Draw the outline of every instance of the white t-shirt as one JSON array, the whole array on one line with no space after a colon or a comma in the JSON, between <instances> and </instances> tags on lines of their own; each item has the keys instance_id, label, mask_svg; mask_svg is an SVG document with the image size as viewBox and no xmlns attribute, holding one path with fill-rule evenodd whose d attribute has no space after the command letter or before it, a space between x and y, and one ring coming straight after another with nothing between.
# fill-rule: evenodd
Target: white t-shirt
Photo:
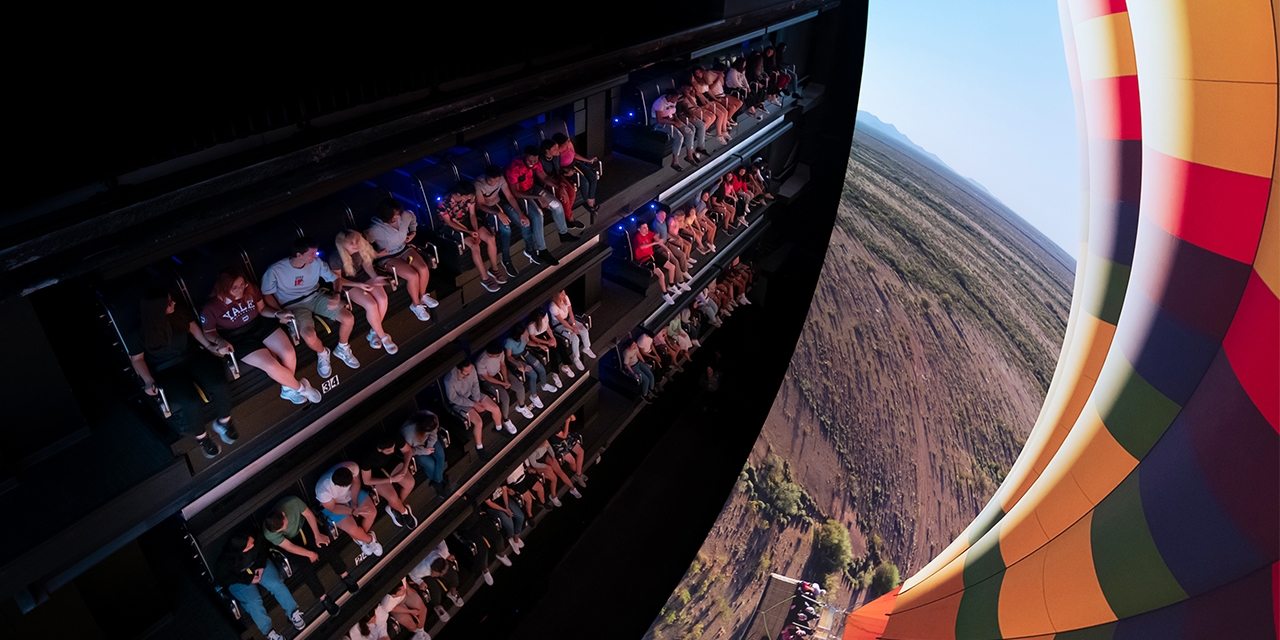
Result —
<instances>
[{"instance_id":1,"label":"white t-shirt","mask_svg":"<svg viewBox=\"0 0 1280 640\"><path fill-rule=\"evenodd\" d=\"M360 470L356 463L348 461L340 463L327 471L316 483L316 499L323 504L331 501L337 504L348 505L352 502L351 487L341 487L334 484L332 480L333 472L340 468L345 467L352 473L353 478L360 478Z\"/></svg>"},{"instance_id":2,"label":"white t-shirt","mask_svg":"<svg viewBox=\"0 0 1280 640\"><path fill-rule=\"evenodd\" d=\"M317 259L301 269L293 267L287 258L272 264L263 275L261 290L263 294L273 294L282 305L304 297L317 290L321 279L327 282L333 282L338 278L324 261Z\"/></svg>"},{"instance_id":3,"label":"white t-shirt","mask_svg":"<svg viewBox=\"0 0 1280 640\"><path fill-rule=\"evenodd\" d=\"M669 101L665 95L658 97L653 104L651 109L653 123L658 123L659 116L670 118L675 116L677 103L675 101Z\"/></svg>"},{"instance_id":4,"label":"white t-shirt","mask_svg":"<svg viewBox=\"0 0 1280 640\"><path fill-rule=\"evenodd\" d=\"M531 335L537 335L541 336L549 332L550 328L550 321L549 316L543 316L540 322L531 322L526 325Z\"/></svg>"},{"instance_id":5,"label":"white t-shirt","mask_svg":"<svg viewBox=\"0 0 1280 640\"><path fill-rule=\"evenodd\" d=\"M375 610L375 619L369 626L369 635L361 634L359 622L351 628L348 635L351 640L381 640L388 637L387 622L389 614L387 609L383 604L379 604Z\"/></svg>"},{"instance_id":6,"label":"white t-shirt","mask_svg":"<svg viewBox=\"0 0 1280 640\"><path fill-rule=\"evenodd\" d=\"M407 588L405 593L397 597L391 594L385 595L379 606L389 612L401 603L407 597L408 593Z\"/></svg>"},{"instance_id":7,"label":"white t-shirt","mask_svg":"<svg viewBox=\"0 0 1280 640\"><path fill-rule=\"evenodd\" d=\"M417 582L422 582L424 578L429 576L431 572L431 566L435 560L442 557L447 559L450 553L446 543L443 539L438 546L434 549L416 566L408 574L409 578Z\"/></svg>"}]
</instances>

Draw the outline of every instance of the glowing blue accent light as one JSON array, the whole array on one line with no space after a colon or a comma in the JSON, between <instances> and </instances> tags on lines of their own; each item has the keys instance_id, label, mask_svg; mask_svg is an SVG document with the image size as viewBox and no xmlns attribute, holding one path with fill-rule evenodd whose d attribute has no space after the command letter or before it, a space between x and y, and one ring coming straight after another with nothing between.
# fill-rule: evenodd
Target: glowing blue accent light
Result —
<instances>
[{"instance_id":1,"label":"glowing blue accent light","mask_svg":"<svg viewBox=\"0 0 1280 640\"><path fill-rule=\"evenodd\" d=\"M636 220L636 219L633 215L631 218L630 216L630 221L634 223Z\"/></svg>"},{"instance_id":2,"label":"glowing blue accent light","mask_svg":"<svg viewBox=\"0 0 1280 640\"><path fill-rule=\"evenodd\" d=\"M171 259L176 263L180 265L183 264L176 256L171 256Z\"/></svg>"},{"instance_id":3,"label":"glowing blue accent light","mask_svg":"<svg viewBox=\"0 0 1280 640\"><path fill-rule=\"evenodd\" d=\"M657 209L657 205L658 206L656 202L652 203L650 203L650 210Z\"/></svg>"},{"instance_id":4,"label":"glowing blue accent light","mask_svg":"<svg viewBox=\"0 0 1280 640\"><path fill-rule=\"evenodd\" d=\"M619 123L621 119L616 117L613 119L614 123Z\"/></svg>"},{"instance_id":5,"label":"glowing blue accent light","mask_svg":"<svg viewBox=\"0 0 1280 640\"><path fill-rule=\"evenodd\" d=\"M441 202L443 198L441 197L443 196L437 196L436 200L437 202Z\"/></svg>"},{"instance_id":6,"label":"glowing blue accent light","mask_svg":"<svg viewBox=\"0 0 1280 640\"><path fill-rule=\"evenodd\" d=\"M635 113L633 112L629 112L629 117L635 117Z\"/></svg>"},{"instance_id":7,"label":"glowing blue accent light","mask_svg":"<svg viewBox=\"0 0 1280 640\"><path fill-rule=\"evenodd\" d=\"M619 231L623 231L624 229L623 225L619 225L618 228Z\"/></svg>"}]
</instances>

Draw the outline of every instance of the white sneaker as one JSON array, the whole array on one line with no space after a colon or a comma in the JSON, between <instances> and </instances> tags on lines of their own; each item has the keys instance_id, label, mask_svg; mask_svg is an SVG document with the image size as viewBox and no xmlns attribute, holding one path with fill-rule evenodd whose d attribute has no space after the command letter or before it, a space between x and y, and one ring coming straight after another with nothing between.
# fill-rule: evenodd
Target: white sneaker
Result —
<instances>
[{"instance_id":1,"label":"white sneaker","mask_svg":"<svg viewBox=\"0 0 1280 640\"><path fill-rule=\"evenodd\" d=\"M300 630L305 629L306 623L300 610L295 609L290 615L289 618L296 629Z\"/></svg>"},{"instance_id":2,"label":"white sneaker","mask_svg":"<svg viewBox=\"0 0 1280 640\"><path fill-rule=\"evenodd\" d=\"M575 378L576 376L572 369L566 364L561 364L561 372L565 374L565 376L571 379Z\"/></svg>"},{"instance_id":3,"label":"white sneaker","mask_svg":"<svg viewBox=\"0 0 1280 640\"><path fill-rule=\"evenodd\" d=\"M487 569L482 572L482 577L485 583L490 586L494 584L493 578L490 572Z\"/></svg>"},{"instance_id":4,"label":"white sneaker","mask_svg":"<svg viewBox=\"0 0 1280 640\"><path fill-rule=\"evenodd\" d=\"M582 496L580 492L575 488L571 487L569 494L578 499L582 498Z\"/></svg>"},{"instance_id":5,"label":"white sneaker","mask_svg":"<svg viewBox=\"0 0 1280 640\"><path fill-rule=\"evenodd\" d=\"M284 636L283 636L274 630L270 630L267 635L267 640L285 640Z\"/></svg>"},{"instance_id":6,"label":"white sneaker","mask_svg":"<svg viewBox=\"0 0 1280 640\"><path fill-rule=\"evenodd\" d=\"M683 282L678 285L681 291L687 292L691 291L691 286L687 282Z\"/></svg>"},{"instance_id":7,"label":"white sneaker","mask_svg":"<svg viewBox=\"0 0 1280 640\"><path fill-rule=\"evenodd\" d=\"M441 622L447 622L450 620L450 616L445 610L442 606L437 605L434 610Z\"/></svg>"},{"instance_id":8,"label":"white sneaker","mask_svg":"<svg viewBox=\"0 0 1280 640\"><path fill-rule=\"evenodd\" d=\"M457 606L460 607L464 606L465 603L463 599L460 595L456 595L451 593L446 593L447 597Z\"/></svg>"},{"instance_id":9,"label":"white sneaker","mask_svg":"<svg viewBox=\"0 0 1280 640\"><path fill-rule=\"evenodd\" d=\"M588 347L582 347L581 352L589 358L596 359L597 355Z\"/></svg>"},{"instance_id":10,"label":"white sneaker","mask_svg":"<svg viewBox=\"0 0 1280 640\"><path fill-rule=\"evenodd\" d=\"M674 306L676 304L674 298L668 293L664 293L662 297L667 304Z\"/></svg>"},{"instance_id":11,"label":"white sneaker","mask_svg":"<svg viewBox=\"0 0 1280 640\"><path fill-rule=\"evenodd\" d=\"M543 409L545 405L537 395L533 395L530 400L534 407L538 409Z\"/></svg>"},{"instance_id":12,"label":"white sneaker","mask_svg":"<svg viewBox=\"0 0 1280 640\"><path fill-rule=\"evenodd\" d=\"M377 540L376 534L370 531L371 541L369 545L373 555L377 556L381 556L383 552L382 546Z\"/></svg>"},{"instance_id":13,"label":"white sneaker","mask_svg":"<svg viewBox=\"0 0 1280 640\"><path fill-rule=\"evenodd\" d=\"M306 378L300 380L301 387L298 391L302 397L313 403L318 403L322 400L322 395L321 391L314 389Z\"/></svg>"},{"instance_id":14,"label":"white sneaker","mask_svg":"<svg viewBox=\"0 0 1280 640\"><path fill-rule=\"evenodd\" d=\"M410 309L417 319L424 322L430 320L430 316L427 310L427 307L423 305L410 305Z\"/></svg>"},{"instance_id":15,"label":"white sneaker","mask_svg":"<svg viewBox=\"0 0 1280 640\"><path fill-rule=\"evenodd\" d=\"M555 496L551 496L550 501L551 504L556 507L560 507L563 506L561 501Z\"/></svg>"},{"instance_id":16,"label":"white sneaker","mask_svg":"<svg viewBox=\"0 0 1280 640\"><path fill-rule=\"evenodd\" d=\"M513 539L507 539L511 550L515 555L521 555L522 546L515 543Z\"/></svg>"},{"instance_id":17,"label":"white sneaker","mask_svg":"<svg viewBox=\"0 0 1280 640\"><path fill-rule=\"evenodd\" d=\"M573 362L574 366L580 371L585 371L585 366L580 358L576 358ZM594 354L588 357L594 357ZM583 353L587 353L585 349Z\"/></svg>"},{"instance_id":18,"label":"white sneaker","mask_svg":"<svg viewBox=\"0 0 1280 640\"><path fill-rule=\"evenodd\" d=\"M713 253L717 251L717 247L713 244L710 244L709 247L710 252L714 252Z\"/></svg>"},{"instance_id":19,"label":"white sneaker","mask_svg":"<svg viewBox=\"0 0 1280 640\"><path fill-rule=\"evenodd\" d=\"M563 383L561 379L558 374L552 372L551 376L552 384L558 389L563 388Z\"/></svg>"},{"instance_id":20,"label":"white sneaker","mask_svg":"<svg viewBox=\"0 0 1280 640\"><path fill-rule=\"evenodd\" d=\"M423 295L423 301L424 305L429 308L434 308L438 307L439 303L436 299L429 295Z\"/></svg>"},{"instance_id":21,"label":"white sneaker","mask_svg":"<svg viewBox=\"0 0 1280 640\"><path fill-rule=\"evenodd\" d=\"M393 341L390 335L388 334L381 338L380 342L390 356L398 353L398 346Z\"/></svg>"},{"instance_id":22,"label":"white sneaker","mask_svg":"<svg viewBox=\"0 0 1280 640\"><path fill-rule=\"evenodd\" d=\"M353 369L360 367L360 362L356 359L349 345L344 344L340 344L333 350L333 354L345 364Z\"/></svg>"},{"instance_id":23,"label":"white sneaker","mask_svg":"<svg viewBox=\"0 0 1280 640\"><path fill-rule=\"evenodd\" d=\"M326 348L324 351L317 354L318 361L317 364L317 370L320 377L324 379L329 378L332 373L330 359L332 351Z\"/></svg>"},{"instance_id":24,"label":"white sneaker","mask_svg":"<svg viewBox=\"0 0 1280 640\"><path fill-rule=\"evenodd\" d=\"M691 339L691 344L695 347L701 347L701 345L700 341L696 339Z\"/></svg>"},{"instance_id":25,"label":"white sneaker","mask_svg":"<svg viewBox=\"0 0 1280 640\"><path fill-rule=\"evenodd\" d=\"M514 435L518 432L515 426L510 420L506 420L503 424L507 432L508 433Z\"/></svg>"},{"instance_id":26,"label":"white sneaker","mask_svg":"<svg viewBox=\"0 0 1280 640\"><path fill-rule=\"evenodd\" d=\"M509 567L513 565L511 561L506 555L497 555L497 560L505 566Z\"/></svg>"},{"instance_id":27,"label":"white sneaker","mask_svg":"<svg viewBox=\"0 0 1280 640\"><path fill-rule=\"evenodd\" d=\"M526 545L525 541L522 539L518 541L513 539L511 542L514 546L522 550Z\"/></svg>"},{"instance_id":28,"label":"white sneaker","mask_svg":"<svg viewBox=\"0 0 1280 640\"><path fill-rule=\"evenodd\" d=\"M369 342L371 348L376 349L382 349L382 344L381 340L377 336L376 332L371 329L366 336L367 341Z\"/></svg>"},{"instance_id":29,"label":"white sneaker","mask_svg":"<svg viewBox=\"0 0 1280 640\"><path fill-rule=\"evenodd\" d=\"M518 406L515 410L521 415L528 419L533 419L533 412L526 406Z\"/></svg>"},{"instance_id":30,"label":"white sneaker","mask_svg":"<svg viewBox=\"0 0 1280 640\"><path fill-rule=\"evenodd\" d=\"M412 640L431 640L431 636L423 629L418 629L420 630L415 631L411 639Z\"/></svg>"},{"instance_id":31,"label":"white sneaker","mask_svg":"<svg viewBox=\"0 0 1280 640\"><path fill-rule=\"evenodd\" d=\"M697 260L691 257L689 257L685 259L688 263L689 264L697 264L698 262Z\"/></svg>"},{"instance_id":32,"label":"white sneaker","mask_svg":"<svg viewBox=\"0 0 1280 640\"><path fill-rule=\"evenodd\" d=\"M543 384L542 390L546 391L550 393L554 393L558 390L556 386L549 384Z\"/></svg>"}]
</instances>

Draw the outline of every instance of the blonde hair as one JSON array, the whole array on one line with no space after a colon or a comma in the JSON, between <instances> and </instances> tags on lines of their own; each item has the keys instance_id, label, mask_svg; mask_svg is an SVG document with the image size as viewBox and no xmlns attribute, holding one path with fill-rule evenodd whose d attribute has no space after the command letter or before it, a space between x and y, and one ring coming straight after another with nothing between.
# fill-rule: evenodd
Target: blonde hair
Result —
<instances>
[{"instance_id":1,"label":"blonde hair","mask_svg":"<svg viewBox=\"0 0 1280 640\"><path fill-rule=\"evenodd\" d=\"M335 239L336 250L341 259L343 267L343 274L348 277L357 277L351 255L345 245L351 238L356 238L359 245L358 252L366 264L372 265L376 257L376 252L363 234L357 231L343 231L338 233Z\"/></svg>"}]
</instances>

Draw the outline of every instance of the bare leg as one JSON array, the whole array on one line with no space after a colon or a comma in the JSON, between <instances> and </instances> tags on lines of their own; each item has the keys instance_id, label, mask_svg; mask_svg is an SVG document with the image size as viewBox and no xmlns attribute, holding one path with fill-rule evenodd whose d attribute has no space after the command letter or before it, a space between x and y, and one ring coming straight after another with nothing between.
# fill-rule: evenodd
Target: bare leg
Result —
<instances>
[{"instance_id":1,"label":"bare leg","mask_svg":"<svg viewBox=\"0 0 1280 640\"><path fill-rule=\"evenodd\" d=\"M352 302L363 308L366 314L366 318L369 323L371 328L380 339L386 335L382 325L383 317L377 300L372 293L363 291L358 289L350 290L350 295Z\"/></svg>"},{"instance_id":2,"label":"bare leg","mask_svg":"<svg viewBox=\"0 0 1280 640\"><path fill-rule=\"evenodd\" d=\"M286 367L275 358L269 349L263 348L241 357L242 361L262 370L275 381L291 389L298 390L302 384L294 377L293 371Z\"/></svg>"},{"instance_id":3,"label":"bare leg","mask_svg":"<svg viewBox=\"0 0 1280 640\"><path fill-rule=\"evenodd\" d=\"M394 272L397 278L404 281L406 291L409 293L412 302L415 306L421 304L420 285L418 281L418 272L409 263L402 259L398 258L385 261L382 268L389 272Z\"/></svg>"},{"instance_id":4,"label":"bare leg","mask_svg":"<svg viewBox=\"0 0 1280 640\"><path fill-rule=\"evenodd\" d=\"M347 533L354 539L364 543L368 543L372 541L372 537L367 532L357 521L356 516L348 516L337 523L337 527L341 530Z\"/></svg>"}]
</instances>

